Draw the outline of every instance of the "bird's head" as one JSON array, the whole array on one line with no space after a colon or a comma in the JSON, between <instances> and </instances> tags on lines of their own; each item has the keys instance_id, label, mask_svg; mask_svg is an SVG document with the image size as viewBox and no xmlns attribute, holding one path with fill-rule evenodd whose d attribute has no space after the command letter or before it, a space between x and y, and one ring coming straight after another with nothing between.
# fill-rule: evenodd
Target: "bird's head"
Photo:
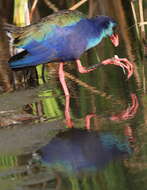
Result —
<instances>
[{"instance_id":1,"label":"bird's head","mask_svg":"<svg viewBox=\"0 0 147 190\"><path fill-rule=\"evenodd\" d=\"M116 31L117 27L117 24L115 20L110 17L106 16L99 16L95 17L96 22L98 30L99 30L99 32L103 33L103 37L107 37L108 36L115 47L119 45L119 39L118 35Z\"/></svg>"},{"instance_id":2,"label":"bird's head","mask_svg":"<svg viewBox=\"0 0 147 190\"><path fill-rule=\"evenodd\" d=\"M109 36L111 41L116 48L119 44L119 39L118 35L116 31L117 27L117 23L115 21L111 20L108 25L108 28L106 30L107 35Z\"/></svg>"}]
</instances>

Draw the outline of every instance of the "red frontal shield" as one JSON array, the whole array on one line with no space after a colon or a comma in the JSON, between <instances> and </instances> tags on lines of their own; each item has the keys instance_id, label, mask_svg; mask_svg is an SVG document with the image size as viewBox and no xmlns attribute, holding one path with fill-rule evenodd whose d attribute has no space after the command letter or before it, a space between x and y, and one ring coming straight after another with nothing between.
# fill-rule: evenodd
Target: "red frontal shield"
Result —
<instances>
[{"instance_id":1,"label":"red frontal shield","mask_svg":"<svg viewBox=\"0 0 147 190\"><path fill-rule=\"evenodd\" d=\"M117 47L119 44L119 38L117 34L114 34L110 36L110 39L115 47Z\"/></svg>"}]
</instances>

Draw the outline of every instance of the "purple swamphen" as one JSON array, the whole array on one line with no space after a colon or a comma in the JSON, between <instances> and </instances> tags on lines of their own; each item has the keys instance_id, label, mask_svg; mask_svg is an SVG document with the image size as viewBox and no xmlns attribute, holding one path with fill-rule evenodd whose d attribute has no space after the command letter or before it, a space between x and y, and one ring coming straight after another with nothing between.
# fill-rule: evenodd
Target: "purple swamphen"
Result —
<instances>
[{"instance_id":1,"label":"purple swamphen","mask_svg":"<svg viewBox=\"0 0 147 190\"><path fill-rule=\"evenodd\" d=\"M17 27L12 25L6 24L4 28L12 34L10 35L14 38L13 43L15 47L24 49L23 51L13 56L9 61L10 67L13 68L21 68L25 67L34 66L41 64L52 62L60 62L59 71L59 76L65 95L69 95L68 89L64 80L63 63L67 61L76 61L80 73L87 73L95 69L99 64L87 69L81 65L79 58L85 51L95 46L101 42L103 38L109 36L112 42L116 47L119 43L118 36L115 32L115 29L117 25L115 21L111 18L107 16L97 16L92 18L88 18L82 13L78 11L68 11L60 11L44 18L40 22L23 27ZM127 69L129 77L132 73L132 65L125 59L120 59L117 57L112 58L102 62L104 65L108 64L112 64L120 66Z\"/></svg>"}]
</instances>

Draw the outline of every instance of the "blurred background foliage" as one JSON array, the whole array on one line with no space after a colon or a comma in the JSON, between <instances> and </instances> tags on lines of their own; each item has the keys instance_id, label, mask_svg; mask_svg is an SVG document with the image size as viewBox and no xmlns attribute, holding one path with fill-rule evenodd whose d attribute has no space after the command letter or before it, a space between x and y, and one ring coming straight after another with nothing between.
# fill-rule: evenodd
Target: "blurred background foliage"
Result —
<instances>
[{"instance_id":1,"label":"blurred background foliage","mask_svg":"<svg viewBox=\"0 0 147 190\"><path fill-rule=\"evenodd\" d=\"M11 126L14 121L19 123L24 121L24 115L19 115L19 119L15 116L19 113L24 114L28 113L31 115L39 117L34 121L35 125L45 122L53 122L60 119L64 119L64 98L62 89L57 78L57 67L51 64L46 66L44 73L45 81L42 77L42 66L23 71L19 71L12 73L7 63L10 56L18 50L12 50L8 45L8 40L2 29L4 22L12 23L18 26L24 26L36 22L41 18L53 13L53 12L64 9L75 9L75 5L79 4L78 10L86 14L90 17L100 14L107 15L114 17L119 24L120 41L120 45L119 49L113 48L107 39L97 47L85 53L80 60L86 65L92 65L105 58L112 57L117 54L121 57L126 57L131 61L135 63L135 70L134 77L127 81L121 69L113 66L101 68L88 75L82 75L76 72L75 64L69 63L65 68L68 85L72 94L71 103L71 113L73 120L77 122L77 127L83 127L84 123L83 118L86 114L93 113L100 115L100 119L95 119L93 123L93 128L97 130L110 130L117 134L122 133L124 124L119 124L108 122L107 119L112 113L122 110L129 101L131 91L134 92L139 96L140 107L136 117L128 123L133 129L136 140L136 149L134 156L124 162L110 164L105 170L91 177L85 176L80 180L75 176L68 177L68 179L61 176L51 174L45 174L50 178L45 181L38 183L36 177L34 184L32 178L39 173L38 170L30 174L26 168L28 162L34 149L34 144L39 143L34 140L32 144L28 140L29 132L34 135L34 139L38 138L32 127L28 133L24 126L21 133L17 127L14 134L16 139L22 135L22 144L26 147L32 146L30 150L23 156L24 146L20 147L14 154L3 154L4 149L1 149L0 160L0 169L2 178L7 181L0 180L0 185L2 190L6 190L15 189L15 183L20 185L22 181L25 184L27 180L32 182L29 185L23 185L23 189L57 189L56 185L60 184L60 189L71 189L75 190L82 189L86 190L93 189L107 189L112 190L119 189L126 190L135 189L146 190L147 184L147 132L146 128L147 124L147 87L147 82L146 78L147 74L147 68L146 64L147 56L146 26L147 22L147 2L144 0L132 1L134 0L111 0L87 0L83 1L73 0L4 0L0 0L0 84L6 93L15 89L16 94L3 94L1 90L1 102L7 102L13 111L7 109L8 115L5 120L7 120L2 126L8 125L9 120ZM51 131L45 131L42 136L46 135L52 139L61 128ZM1 135L1 140L7 149L7 143L6 139L12 136L4 132ZM25 166L26 166L15 175L16 170L15 167ZM32 88L37 88L37 92L32 92L26 90ZM58 125L51 124L49 129L53 129ZM1 118L4 117L2 108L0 107ZM21 89L25 89L26 93L16 91ZM28 100L25 96L29 94ZM62 183L59 182L61 177ZM7 132L12 129L10 127ZM37 99L34 100L37 94ZM18 97L21 97L20 101ZM12 147L14 142L12 141Z\"/></svg>"}]
</instances>

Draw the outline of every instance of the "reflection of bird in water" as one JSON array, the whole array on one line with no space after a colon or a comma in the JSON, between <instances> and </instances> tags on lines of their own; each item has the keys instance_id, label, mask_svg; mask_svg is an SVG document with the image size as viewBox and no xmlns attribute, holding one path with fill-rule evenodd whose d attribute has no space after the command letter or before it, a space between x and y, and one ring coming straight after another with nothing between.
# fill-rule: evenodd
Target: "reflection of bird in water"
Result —
<instances>
[{"instance_id":1,"label":"reflection of bird in water","mask_svg":"<svg viewBox=\"0 0 147 190\"><path fill-rule=\"evenodd\" d=\"M54 169L58 172L72 173L76 173L92 171L96 171L101 169L105 167L112 161L126 156L132 152L132 150L129 145L129 142L120 140L114 135L108 132L95 132L93 131L89 132L85 130L77 129L71 129L67 131L59 133L55 138L51 140L49 144L41 148L41 160L45 163L50 167Z\"/></svg>"}]
</instances>

